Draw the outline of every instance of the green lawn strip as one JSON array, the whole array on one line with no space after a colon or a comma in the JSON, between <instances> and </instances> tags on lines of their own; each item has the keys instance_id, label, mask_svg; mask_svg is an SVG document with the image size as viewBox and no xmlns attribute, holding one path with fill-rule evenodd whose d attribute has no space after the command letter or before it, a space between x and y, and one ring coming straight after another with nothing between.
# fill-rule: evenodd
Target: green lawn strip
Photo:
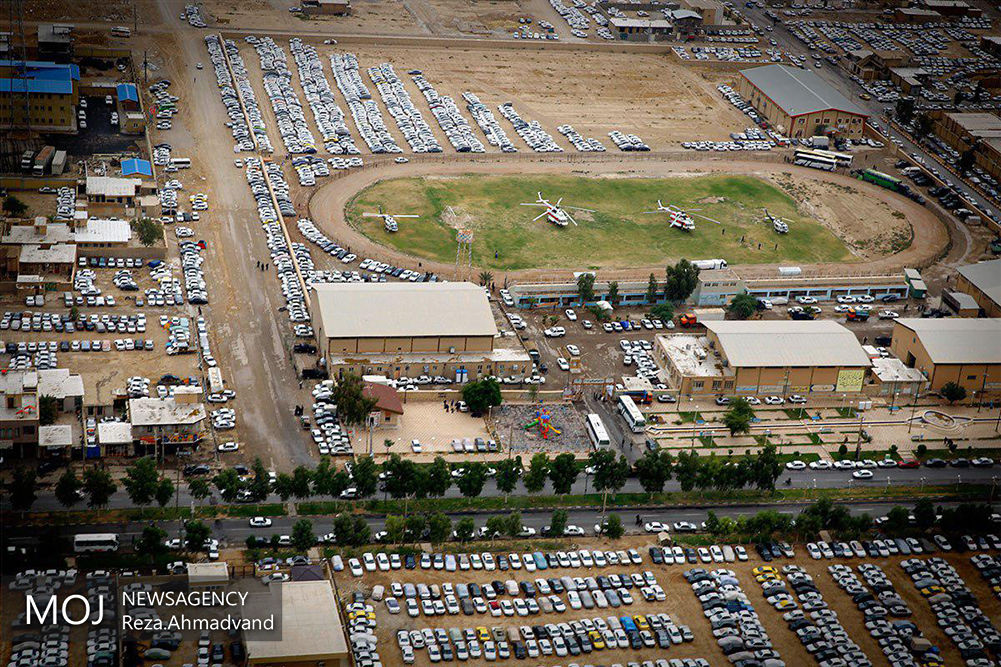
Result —
<instances>
[{"instance_id":1,"label":"green lawn strip","mask_svg":"<svg viewBox=\"0 0 1001 667\"><path fill-rule=\"evenodd\" d=\"M799 212L795 201L772 184L755 176L719 175L684 178L590 178L562 175L496 176L471 174L452 178L414 178L381 180L354 196L346 207L347 222L375 241L415 255L446 262L455 259L455 229L468 228L474 232L473 259L477 266L505 270L552 266L630 266L663 262L669 258L711 256L742 263L764 263L794 258L798 261L852 261L851 255L836 236L817 221ZM694 231L686 234L669 228L666 215L642 213L655 208L657 200L700 210L700 214L721 221L721 226L699 218ZM568 208L579 224L560 229L542 220L531 220L545 209L521 204L535 201L539 191L553 202L562 197L564 206L593 209L593 213ZM794 221L789 234L777 237L764 222L762 208ZM382 219L362 215L377 212L381 206L386 213L418 215L420 218L399 218L399 232L386 233Z\"/></svg>"},{"instance_id":2,"label":"green lawn strip","mask_svg":"<svg viewBox=\"0 0 1001 667\"><path fill-rule=\"evenodd\" d=\"M678 414L682 423L692 423L698 421L706 421L705 417L698 411L679 411Z\"/></svg>"},{"instance_id":3,"label":"green lawn strip","mask_svg":"<svg viewBox=\"0 0 1001 667\"><path fill-rule=\"evenodd\" d=\"M788 419L795 420L809 419L810 415L807 409L803 408L786 408L781 411L787 415Z\"/></svg>"},{"instance_id":4,"label":"green lawn strip","mask_svg":"<svg viewBox=\"0 0 1001 667\"><path fill-rule=\"evenodd\" d=\"M852 407L839 407L835 409L839 415L843 418L853 418L858 416L857 411Z\"/></svg>"}]
</instances>

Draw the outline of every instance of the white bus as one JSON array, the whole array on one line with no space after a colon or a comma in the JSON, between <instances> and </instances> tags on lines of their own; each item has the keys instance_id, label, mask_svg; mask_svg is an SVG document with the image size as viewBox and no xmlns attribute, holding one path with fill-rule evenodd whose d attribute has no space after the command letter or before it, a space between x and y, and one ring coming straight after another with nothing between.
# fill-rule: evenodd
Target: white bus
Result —
<instances>
[{"instance_id":1,"label":"white bus","mask_svg":"<svg viewBox=\"0 0 1001 667\"><path fill-rule=\"evenodd\" d=\"M642 433L645 429L646 423L643 415L631 397L627 395L623 395L618 398L618 408L619 412L628 425L631 431L635 433Z\"/></svg>"},{"instance_id":2,"label":"white bus","mask_svg":"<svg viewBox=\"0 0 1001 667\"><path fill-rule=\"evenodd\" d=\"M120 26L116 26L111 29L111 35L119 37L131 37L131 29L127 27Z\"/></svg>"},{"instance_id":3,"label":"white bus","mask_svg":"<svg viewBox=\"0 0 1001 667\"><path fill-rule=\"evenodd\" d=\"M851 167L853 160L853 155L851 154L821 149L816 149L811 152L833 159L839 167Z\"/></svg>"},{"instance_id":4,"label":"white bus","mask_svg":"<svg viewBox=\"0 0 1001 667\"><path fill-rule=\"evenodd\" d=\"M191 167L191 160L188 158L172 158L170 162L171 165L179 169L183 169Z\"/></svg>"},{"instance_id":5,"label":"white bus","mask_svg":"<svg viewBox=\"0 0 1001 667\"><path fill-rule=\"evenodd\" d=\"M587 426L587 431L593 447L596 449L601 449L610 447L611 442L601 418L596 414L589 414L586 416Z\"/></svg>"},{"instance_id":6,"label":"white bus","mask_svg":"<svg viewBox=\"0 0 1001 667\"><path fill-rule=\"evenodd\" d=\"M117 551L119 544L118 535L113 533L106 534L76 534L74 537L74 552L79 553Z\"/></svg>"},{"instance_id":7,"label":"white bus","mask_svg":"<svg viewBox=\"0 0 1001 667\"><path fill-rule=\"evenodd\" d=\"M834 171L838 165L836 160L830 156L823 155L816 151L806 150L796 150L794 156L794 164L807 167L828 171Z\"/></svg>"}]
</instances>

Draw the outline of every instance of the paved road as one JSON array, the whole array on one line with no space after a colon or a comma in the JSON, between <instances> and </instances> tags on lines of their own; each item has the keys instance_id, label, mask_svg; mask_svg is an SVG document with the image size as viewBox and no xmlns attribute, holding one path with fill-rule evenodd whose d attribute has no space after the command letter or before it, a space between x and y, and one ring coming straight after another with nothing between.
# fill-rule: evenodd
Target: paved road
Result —
<instances>
[{"instance_id":1,"label":"paved road","mask_svg":"<svg viewBox=\"0 0 1001 667\"><path fill-rule=\"evenodd\" d=\"M959 469L949 467L943 468L893 469L875 469L873 479L863 480L854 480L850 471L831 470L821 471L784 471L777 483L778 488L816 488L820 489L862 487L873 488L892 486L915 486L970 483L984 484L1001 482L1001 470L997 467ZM50 511L63 509L51 493L45 493L38 498L32 509L36 511ZM575 495L595 492L590 477L582 474L574 484L571 493ZM134 507L125 492L121 490L112 497L109 507L113 509ZM176 503L186 507L194 501L188 493L186 483L181 481ZM627 493L643 493L637 478L630 478L621 491ZM480 496L501 496L493 480L488 480ZM680 485L672 479L664 488L668 491L680 491ZM462 497L457 488L453 486L445 495L450 498ZM280 498L272 494L266 502L281 503ZM211 503L221 502L217 494L213 492ZM553 492L549 483L541 493L546 494ZM0 508L10 508L5 500L0 502ZM53 482L56 476L50 475ZM313 498L321 501L325 498Z\"/></svg>"},{"instance_id":2,"label":"paved road","mask_svg":"<svg viewBox=\"0 0 1001 667\"><path fill-rule=\"evenodd\" d=\"M301 517L275 517L270 528L251 528L247 519L225 519L212 523L213 535L224 546L242 545L250 535L269 537L273 534L287 535L291 533L293 524ZM645 510L638 513L641 523L653 521L668 523L683 521L699 524L705 520L710 509L701 508ZM119 534L124 543L141 534L148 522L91 524L85 528L78 526L65 526L58 528L62 534L113 532ZM763 505L711 508L719 516L733 517L753 515L760 511L772 509L789 516L798 514L807 504L803 503L780 506ZM589 534L593 534L593 528L602 518L601 512L595 509L568 512L568 523L582 527ZM895 504L890 502L845 503L853 515L867 513L874 518L885 515ZM8 539L15 544L32 543L39 528L30 527L8 527L6 531ZM538 531L550 523L551 511L522 512L522 523ZM625 510L619 512L628 533L641 533L643 528L636 523L637 512ZM321 535L332 530L332 516L314 516L309 518L313 523L315 533ZM157 522L172 537L180 537L182 529L179 521ZM367 521L373 534L384 529L385 523L383 517L368 517ZM473 517L477 527L484 526L490 515L482 514ZM453 522L462 518L463 514L451 514ZM948 507L957 503L942 503Z\"/></svg>"}]
</instances>

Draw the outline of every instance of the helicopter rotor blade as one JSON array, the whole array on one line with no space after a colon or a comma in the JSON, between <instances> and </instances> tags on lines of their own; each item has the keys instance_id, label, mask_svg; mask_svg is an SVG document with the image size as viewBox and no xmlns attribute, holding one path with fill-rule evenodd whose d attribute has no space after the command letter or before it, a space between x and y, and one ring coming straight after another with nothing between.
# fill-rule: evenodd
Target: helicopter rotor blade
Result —
<instances>
[{"instance_id":1,"label":"helicopter rotor blade","mask_svg":"<svg viewBox=\"0 0 1001 667\"><path fill-rule=\"evenodd\" d=\"M574 226L578 226L578 224L571 214L570 214L566 212L565 213L567 217L574 225Z\"/></svg>"},{"instance_id":2,"label":"helicopter rotor blade","mask_svg":"<svg viewBox=\"0 0 1001 667\"><path fill-rule=\"evenodd\" d=\"M697 217L699 217L717 224L722 225L723 223L713 218L711 218L707 216L699 214L695 213L697 214L691 214Z\"/></svg>"},{"instance_id":3,"label":"helicopter rotor blade","mask_svg":"<svg viewBox=\"0 0 1001 667\"><path fill-rule=\"evenodd\" d=\"M548 211L549 210L545 211L539 215L532 219L533 222L547 215Z\"/></svg>"},{"instance_id":4,"label":"helicopter rotor blade","mask_svg":"<svg viewBox=\"0 0 1001 667\"><path fill-rule=\"evenodd\" d=\"M567 206L562 208L567 209L569 209L592 213L596 210L579 207L571 206Z\"/></svg>"},{"instance_id":5,"label":"helicopter rotor blade","mask_svg":"<svg viewBox=\"0 0 1001 667\"><path fill-rule=\"evenodd\" d=\"M399 214L394 216L396 218L419 218L420 216L416 214Z\"/></svg>"}]
</instances>

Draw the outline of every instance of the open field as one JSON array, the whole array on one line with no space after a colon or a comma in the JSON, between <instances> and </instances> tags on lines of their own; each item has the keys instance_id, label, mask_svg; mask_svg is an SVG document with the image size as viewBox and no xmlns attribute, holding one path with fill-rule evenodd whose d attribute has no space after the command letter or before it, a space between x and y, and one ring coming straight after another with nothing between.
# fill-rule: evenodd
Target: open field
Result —
<instances>
[{"instance_id":1,"label":"open field","mask_svg":"<svg viewBox=\"0 0 1001 667\"><path fill-rule=\"evenodd\" d=\"M732 263L767 263L790 257L809 262L850 260L851 254L832 232L799 212L793 199L766 181L752 176L707 176L666 179L614 178L594 179L570 176L500 177L473 175L457 178L417 178L382 181L360 193L347 207L348 221L370 238L410 254L444 262L455 255L455 229L468 228L475 232L474 265L502 269L520 269L547 266L595 267L655 264L673 256L722 257ZM531 220L545 209L519 205L534 201L539 191L554 202L563 196L563 205L594 209L594 213L569 210L579 224L560 228L543 219ZM722 225L696 217L696 230L687 233L670 227L667 213L643 214L656 207L657 199L689 209L699 209L699 214L721 221ZM381 218L363 217L362 212L375 212L380 207L390 213L419 214L420 219L401 219L398 233L385 232ZM763 220L762 208L793 221L789 234L779 236Z\"/></svg>"}]
</instances>

